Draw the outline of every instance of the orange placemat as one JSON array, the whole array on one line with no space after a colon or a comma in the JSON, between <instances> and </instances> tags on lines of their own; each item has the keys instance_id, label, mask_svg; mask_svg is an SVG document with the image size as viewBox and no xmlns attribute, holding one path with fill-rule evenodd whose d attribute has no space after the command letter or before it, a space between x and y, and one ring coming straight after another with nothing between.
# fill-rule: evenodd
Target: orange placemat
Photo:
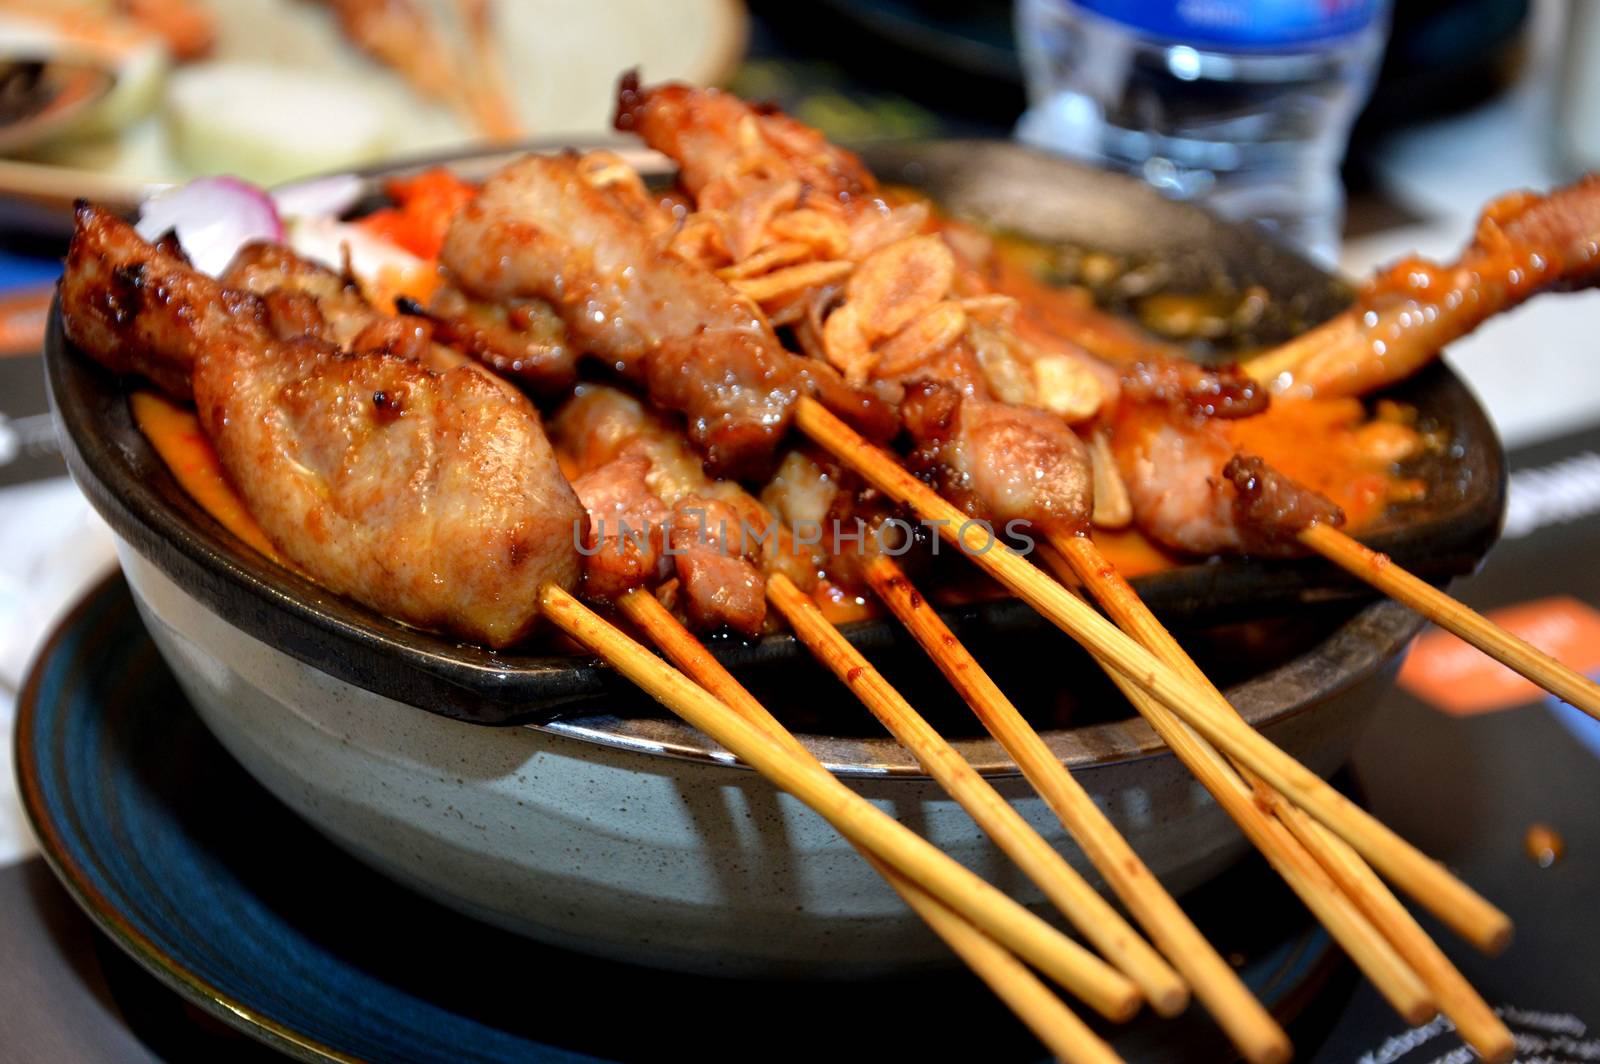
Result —
<instances>
[{"instance_id":1,"label":"orange placemat","mask_svg":"<svg viewBox=\"0 0 1600 1064\"><path fill-rule=\"evenodd\" d=\"M54 283L39 287L13 292L0 297L0 356L38 354L43 343L49 306L55 290Z\"/></svg>"},{"instance_id":2,"label":"orange placemat","mask_svg":"<svg viewBox=\"0 0 1600 1064\"><path fill-rule=\"evenodd\" d=\"M1544 696L1542 691L1529 681L1448 632L1432 628L1418 638L1399 675L1400 686L1437 709L1456 715L1471 715L1532 703ZM1586 672L1600 667L1600 611L1572 597L1558 596L1489 611L1488 618L1571 667Z\"/></svg>"}]
</instances>

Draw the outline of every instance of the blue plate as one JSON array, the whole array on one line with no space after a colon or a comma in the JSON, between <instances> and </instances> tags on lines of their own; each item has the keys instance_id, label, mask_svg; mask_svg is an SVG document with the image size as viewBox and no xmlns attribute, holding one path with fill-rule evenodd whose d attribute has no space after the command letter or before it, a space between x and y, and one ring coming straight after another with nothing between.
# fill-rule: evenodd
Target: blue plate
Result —
<instances>
[{"instance_id":1,"label":"blue plate","mask_svg":"<svg viewBox=\"0 0 1600 1064\"><path fill-rule=\"evenodd\" d=\"M931 1058L969 1052L991 1061L1039 1059L1040 1047L973 978L960 970L860 984L726 981L631 967L543 947L447 911L383 879L332 846L255 784L199 723L150 642L120 576L91 591L42 650L18 705L16 752L21 794L46 857L71 894L106 933L156 977L205 1012L295 1057L311 1060L564 1062L652 1058L674 1051L703 1060L824 1056ZM1223 951L1240 955L1248 982L1280 1015L1300 1013L1336 970L1326 938L1272 879L1248 863L1186 901L1197 920ZM1223 1055L1216 1030L1197 1007L1179 1021L1143 1020L1116 1032L1116 1045L1131 1059L1192 1059Z\"/></svg>"},{"instance_id":2,"label":"blue plate","mask_svg":"<svg viewBox=\"0 0 1600 1064\"><path fill-rule=\"evenodd\" d=\"M1553 696L1547 696L1544 703L1560 723L1591 752L1600 757L1600 722L1583 711ZM1600 681L1600 673L1593 670L1588 674L1590 679Z\"/></svg>"}]
</instances>

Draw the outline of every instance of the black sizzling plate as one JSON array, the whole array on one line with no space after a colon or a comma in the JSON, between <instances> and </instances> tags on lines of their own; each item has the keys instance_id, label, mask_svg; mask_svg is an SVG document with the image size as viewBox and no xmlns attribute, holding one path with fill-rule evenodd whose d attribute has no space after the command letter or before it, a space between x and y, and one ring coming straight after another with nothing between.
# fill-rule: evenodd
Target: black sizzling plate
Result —
<instances>
[{"instance_id":1,"label":"black sizzling plate","mask_svg":"<svg viewBox=\"0 0 1600 1064\"><path fill-rule=\"evenodd\" d=\"M53 308L44 350L50 394L61 421L64 452L75 480L115 531L177 582L238 627L307 663L359 686L457 719L493 724L547 720L575 712L580 702L624 687L611 671L587 656L492 651L407 627L333 594L269 561L228 533L179 487L131 419L126 385L69 345ZM1266 288L1282 320L1313 323L1335 314L1350 298L1344 284L1250 226L1227 223L1192 205L1170 201L1132 179L1089 169L1000 141L887 144L862 153L883 179L924 189L952 213L1030 237L1104 250L1166 267L1169 291L1213 291L1218 283ZM1498 439L1479 404L1456 376L1438 363L1387 395L1416 406L1423 418L1446 427L1453 440L1445 455L1422 462L1413 473L1429 482L1426 502L1396 508L1362 538L1428 579L1440 581L1473 571L1496 538L1504 505L1505 465ZM1318 558L1279 562L1221 557L1134 580L1143 597L1169 622L1221 621L1286 613L1302 603L1370 595L1369 590ZM1033 630L1044 624L1025 604L1006 599L956 611L963 635ZM806 653L787 632L752 643L716 643L717 656L734 668L800 662ZM862 649L884 648L894 641L893 621L851 624L846 633ZM476 178L506 155L457 160L462 173Z\"/></svg>"}]
</instances>

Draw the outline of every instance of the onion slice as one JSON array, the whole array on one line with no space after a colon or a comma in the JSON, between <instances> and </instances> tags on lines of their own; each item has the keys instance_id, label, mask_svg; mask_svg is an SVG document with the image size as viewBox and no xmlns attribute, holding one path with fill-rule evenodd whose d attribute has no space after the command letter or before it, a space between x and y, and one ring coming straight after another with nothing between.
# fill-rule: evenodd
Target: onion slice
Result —
<instances>
[{"instance_id":1,"label":"onion slice","mask_svg":"<svg viewBox=\"0 0 1600 1064\"><path fill-rule=\"evenodd\" d=\"M279 215L285 219L342 216L359 202L365 191L366 184L363 179L353 174L339 174L298 181L275 188L271 195Z\"/></svg>"},{"instance_id":2,"label":"onion slice","mask_svg":"<svg viewBox=\"0 0 1600 1064\"><path fill-rule=\"evenodd\" d=\"M281 218L270 194L233 176L203 177L159 192L141 206L137 232L151 242L174 230L180 245L197 269L214 277L221 274L241 247L255 241L281 242L285 233Z\"/></svg>"}]
</instances>

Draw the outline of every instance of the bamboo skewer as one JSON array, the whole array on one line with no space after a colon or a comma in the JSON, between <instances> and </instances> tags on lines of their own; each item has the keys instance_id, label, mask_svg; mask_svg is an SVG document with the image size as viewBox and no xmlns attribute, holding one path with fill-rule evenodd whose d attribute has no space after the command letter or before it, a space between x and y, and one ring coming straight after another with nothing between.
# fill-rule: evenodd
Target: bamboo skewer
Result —
<instances>
[{"instance_id":1,"label":"bamboo skewer","mask_svg":"<svg viewBox=\"0 0 1600 1064\"><path fill-rule=\"evenodd\" d=\"M1600 685L1555 659L1393 562L1388 556L1369 549L1336 527L1314 524L1300 533L1300 541L1340 567L1417 612L1568 703L1600 720Z\"/></svg>"},{"instance_id":2,"label":"bamboo skewer","mask_svg":"<svg viewBox=\"0 0 1600 1064\"><path fill-rule=\"evenodd\" d=\"M1421 978L1340 886L1313 851L1273 813L1292 809L1260 780L1230 764L1207 740L1116 670L1101 663L1110 679L1205 787L1402 1018L1414 1025L1425 1022L1436 1012L1436 1001ZM1078 578L1064 555L1047 543L1040 546L1041 553L1062 578L1076 582ZM1321 837L1343 845L1342 841L1301 813L1301 820L1320 829Z\"/></svg>"},{"instance_id":3,"label":"bamboo skewer","mask_svg":"<svg viewBox=\"0 0 1600 1064\"><path fill-rule=\"evenodd\" d=\"M782 573L772 573L767 580L767 598L782 613L802 643L854 693L931 775L978 823L1114 967L1131 979L1159 1014L1170 1016L1182 1011L1188 1000L1188 989L1176 973L1127 921L1056 852L906 701L840 633L806 594Z\"/></svg>"},{"instance_id":4,"label":"bamboo skewer","mask_svg":"<svg viewBox=\"0 0 1600 1064\"><path fill-rule=\"evenodd\" d=\"M913 510L919 518L935 526L942 537L964 550L974 562L1071 636L1163 701L1180 707L1194 692L1148 651L1022 557L996 543L993 534L904 469L890 455L871 444L815 400L802 396L796 405L796 424L811 438L885 494Z\"/></svg>"},{"instance_id":5,"label":"bamboo skewer","mask_svg":"<svg viewBox=\"0 0 1600 1064\"><path fill-rule=\"evenodd\" d=\"M1264 802L1385 937L1426 986L1441 1010L1454 1022L1461 1037L1487 1061L1505 1060L1515 1049L1511 1033L1359 855L1335 834L1259 782L1252 780L1257 799ZM1208 690L1218 711L1233 713L1233 708L1176 641L1139 600L1119 591L1102 600L1115 620L1149 638L1146 645L1171 666ZM1094 593L1123 582L1120 577L1105 576L1106 563L1093 543L1084 537L1051 537L1051 543L1067 560L1075 575Z\"/></svg>"},{"instance_id":6,"label":"bamboo skewer","mask_svg":"<svg viewBox=\"0 0 1600 1064\"><path fill-rule=\"evenodd\" d=\"M1110 666L1103 666L1108 676L1208 791L1401 1017L1413 1025L1425 1022L1434 1014L1436 1003L1416 974L1298 840L1258 802L1256 793L1225 759L1192 728Z\"/></svg>"},{"instance_id":7,"label":"bamboo skewer","mask_svg":"<svg viewBox=\"0 0 1600 1064\"><path fill-rule=\"evenodd\" d=\"M1226 753L1261 777L1287 800L1311 814L1355 848L1371 864L1479 948L1493 953L1507 945L1511 931L1509 919L1434 861L1422 855L1384 825L1250 728L1208 681L1192 684L1199 700L1190 705L1203 711L1185 719ZM1052 545L1067 558L1077 576L1117 623L1147 646L1161 646L1182 655L1182 651L1133 590L1085 536L1051 536Z\"/></svg>"},{"instance_id":8,"label":"bamboo skewer","mask_svg":"<svg viewBox=\"0 0 1600 1064\"><path fill-rule=\"evenodd\" d=\"M1204 690L1180 676L1082 601L1019 555L995 543L992 533L971 520L815 401L804 396L798 401L796 421L801 429L874 486L936 526L941 536L961 547L977 564L1092 652L1179 715L1204 736L1340 835L1376 868L1480 948L1490 952L1503 948L1510 938L1510 919L1470 888L1251 729L1233 714L1220 714L1207 705Z\"/></svg>"},{"instance_id":9,"label":"bamboo skewer","mask_svg":"<svg viewBox=\"0 0 1600 1064\"><path fill-rule=\"evenodd\" d=\"M470 68L459 89L481 132L492 141L505 142L528 136L515 111L495 34L492 14L487 0L457 0L457 6L468 44Z\"/></svg>"},{"instance_id":10,"label":"bamboo skewer","mask_svg":"<svg viewBox=\"0 0 1600 1064\"><path fill-rule=\"evenodd\" d=\"M1453 1022L1460 1037L1488 1064L1509 1060L1515 1050L1514 1038L1507 1027L1375 873L1351 847L1301 811L1279 801L1273 808L1281 821L1302 841L1337 883L1410 966L1431 993L1439 1011Z\"/></svg>"},{"instance_id":11,"label":"bamboo skewer","mask_svg":"<svg viewBox=\"0 0 1600 1064\"><path fill-rule=\"evenodd\" d=\"M540 593L540 609L554 625L667 707L824 817L849 840L873 852L1015 954L1106 1015L1128 1018L1138 1008L1138 989L1114 969L853 792L826 770L800 759L560 587L548 584Z\"/></svg>"},{"instance_id":12,"label":"bamboo skewer","mask_svg":"<svg viewBox=\"0 0 1600 1064\"><path fill-rule=\"evenodd\" d=\"M1121 1058L1009 952L925 891L865 849L857 850L923 920L1059 1059L1076 1064L1112 1064ZM811 753L759 703L677 618L648 591L636 588L619 599L620 611L692 679L793 754L821 768Z\"/></svg>"},{"instance_id":13,"label":"bamboo skewer","mask_svg":"<svg viewBox=\"0 0 1600 1064\"><path fill-rule=\"evenodd\" d=\"M1414 1025L1424 1022L1436 1011L1436 1001L1422 978L1373 920L1363 918L1358 899L1348 896L1331 871L1337 858L1330 847L1341 847L1365 870L1369 885L1374 883L1392 900L1387 888L1341 840L1304 813L1285 802L1260 779L1228 762L1212 745L1111 667L1101 664L1109 677L1206 787L1375 986L1400 1016ZM1066 557L1048 541L1037 546L1040 555L1057 578L1076 588L1081 582ZM1320 871L1307 864L1308 858L1320 867Z\"/></svg>"},{"instance_id":14,"label":"bamboo skewer","mask_svg":"<svg viewBox=\"0 0 1600 1064\"><path fill-rule=\"evenodd\" d=\"M868 562L865 573L873 589L917 639L997 741L1004 747L1154 942L1179 971L1250 1064L1288 1061L1292 1050L1284 1031L1178 906L1096 804L909 581L896 563L881 555Z\"/></svg>"}]
</instances>

